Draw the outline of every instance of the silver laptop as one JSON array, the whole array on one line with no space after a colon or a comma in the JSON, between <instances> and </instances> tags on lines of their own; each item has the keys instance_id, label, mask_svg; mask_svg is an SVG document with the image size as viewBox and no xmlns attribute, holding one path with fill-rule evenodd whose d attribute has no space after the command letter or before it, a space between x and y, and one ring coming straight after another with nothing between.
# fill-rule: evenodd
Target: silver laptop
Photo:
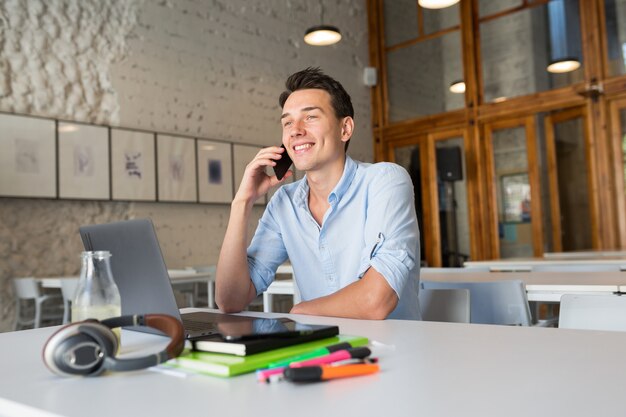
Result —
<instances>
[{"instance_id":1,"label":"silver laptop","mask_svg":"<svg viewBox=\"0 0 626 417\"><path fill-rule=\"evenodd\" d=\"M243 317L209 312L198 312L181 314L177 305L167 270L152 222L148 219L139 219L105 224L84 226L79 228L85 250L92 251L105 250L111 252L111 267L114 279L120 291L123 315L158 313L166 314L179 318L183 324L187 338L195 338L217 333L217 322L245 320ZM153 332L150 328L138 327L133 330Z\"/></svg>"}]
</instances>

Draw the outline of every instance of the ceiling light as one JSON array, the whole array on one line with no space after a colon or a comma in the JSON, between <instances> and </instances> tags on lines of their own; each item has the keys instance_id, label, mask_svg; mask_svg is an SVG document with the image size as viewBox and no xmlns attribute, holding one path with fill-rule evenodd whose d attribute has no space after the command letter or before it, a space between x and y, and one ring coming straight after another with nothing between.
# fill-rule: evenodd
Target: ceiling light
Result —
<instances>
[{"instance_id":1,"label":"ceiling light","mask_svg":"<svg viewBox=\"0 0 626 417\"><path fill-rule=\"evenodd\" d=\"M564 73L576 70L580 67L580 63L577 59L573 58L565 58L565 59L553 62L550 63L547 67L547 71L554 73Z\"/></svg>"},{"instance_id":2,"label":"ceiling light","mask_svg":"<svg viewBox=\"0 0 626 417\"><path fill-rule=\"evenodd\" d=\"M456 93L459 94L464 93L466 88L465 84L463 80L458 80L451 83L449 88L452 93Z\"/></svg>"},{"instance_id":3,"label":"ceiling light","mask_svg":"<svg viewBox=\"0 0 626 417\"><path fill-rule=\"evenodd\" d=\"M419 0L418 2L421 7L429 9L440 9L448 7L453 5L459 2L459 0Z\"/></svg>"},{"instance_id":4,"label":"ceiling light","mask_svg":"<svg viewBox=\"0 0 626 417\"><path fill-rule=\"evenodd\" d=\"M340 31L336 27L327 25L320 25L311 28L307 30L304 37L304 41L308 44L316 46L325 46L334 44L340 41L342 37Z\"/></svg>"},{"instance_id":5,"label":"ceiling light","mask_svg":"<svg viewBox=\"0 0 626 417\"><path fill-rule=\"evenodd\" d=\"M338 28L334 26L324 24L324 8L322 3L320 0L320 24L309 28L305 33L304 40L306 44L317 46L325 46L334 44L340 41L342 37Z\"/></svg>"}]
</instances>

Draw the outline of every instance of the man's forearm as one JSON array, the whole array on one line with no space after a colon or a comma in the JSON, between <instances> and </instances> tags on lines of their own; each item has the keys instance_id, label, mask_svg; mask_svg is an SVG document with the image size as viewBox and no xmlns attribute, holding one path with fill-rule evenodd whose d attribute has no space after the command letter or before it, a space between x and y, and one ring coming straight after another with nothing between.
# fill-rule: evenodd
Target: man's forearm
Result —
<instances>
[{"instance_id":1,"label":"man's forearm","mask_svg":"<svg viewBox=\"0 0 626 417\"><path fill-rule=\"evenodd\" d=\"M325 316L342 317L362 319L385 319L397 306L398 298L395 292L389 285L383 276L371 267L361 280L353 283L330 295L297 304L290 312L294 314L320 315Z\"/></svg>"},{"instance_id":2,"label":"man's forearm","mask_svg":"<svg viewBox=\"0 0 626 417\"><path fill-rule=\"evenodd\" d=\"M236 200L232 203L229 221L218 262L216 274L216 303L222 311L233 312L240 311L248 305L255 293L250 277L247 261L247 226L251 211L251 205L243 201Z\"/></svg>"}]
</instances>

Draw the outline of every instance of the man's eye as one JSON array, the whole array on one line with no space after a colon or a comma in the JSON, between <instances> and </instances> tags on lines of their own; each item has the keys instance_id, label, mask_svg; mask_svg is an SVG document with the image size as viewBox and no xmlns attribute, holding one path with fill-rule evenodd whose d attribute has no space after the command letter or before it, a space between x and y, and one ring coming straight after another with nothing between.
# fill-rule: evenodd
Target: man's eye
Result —
<instances>
[{"instance_id":1,"label":"man's eye","mask_svg":"<svg viewBox=\"0 0 626 417\"><path fill-rule=\"evenodd\" d=\"M316 118L316 116L310 115L308 115L307 118L307 120L311 120Z\"/></svg>"},{"instance_id":2,"label":"man's eye","mask_svg":"<svg viewBox=\"0 0 626 417\"><path fill-rule=\"evenodd\" d=\"M291 125L293 123L290 121L286 122L285 122L283 126L283 127L287 127Z\"/></svg>"}]
</instances>

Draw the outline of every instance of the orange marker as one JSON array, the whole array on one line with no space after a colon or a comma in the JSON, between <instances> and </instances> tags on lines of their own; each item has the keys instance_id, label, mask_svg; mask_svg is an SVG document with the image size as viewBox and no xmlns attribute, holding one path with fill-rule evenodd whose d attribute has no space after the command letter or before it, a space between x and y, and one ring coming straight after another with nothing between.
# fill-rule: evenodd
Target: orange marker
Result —
<instances>
[{"instance_id":1,"label":"orange marker","mask_svg":"<svg viewBox=\"0 0 626 417\"><path fill-rule=\"evenodd\" d=\"M308 366L297 368L286 368L284 371L284 378L293 382L310 382L363 375L371 374L380 371L379 364L365 364L353 364L337 366L328 365L318 366Z\"/></svg>"}]
</instances>

